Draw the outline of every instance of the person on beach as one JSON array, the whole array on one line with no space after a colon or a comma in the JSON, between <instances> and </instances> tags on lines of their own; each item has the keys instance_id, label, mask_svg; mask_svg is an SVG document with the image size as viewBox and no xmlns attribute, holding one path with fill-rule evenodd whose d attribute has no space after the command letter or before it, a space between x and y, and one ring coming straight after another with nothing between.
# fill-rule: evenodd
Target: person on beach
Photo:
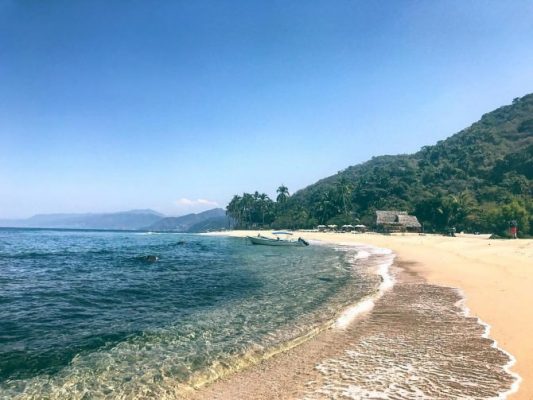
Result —
<instances>
[{"instance_id":1,"label":"person on beach","mask_svg":"<svg viewBox=\"0 0 533 400\"><path fill-rule=\"evenodd\" d=\"M514 220L509 222L509 231L511 238L516 239L517 239L517 235L518 227L517 221Z\"/></svg>"}]
</instances>

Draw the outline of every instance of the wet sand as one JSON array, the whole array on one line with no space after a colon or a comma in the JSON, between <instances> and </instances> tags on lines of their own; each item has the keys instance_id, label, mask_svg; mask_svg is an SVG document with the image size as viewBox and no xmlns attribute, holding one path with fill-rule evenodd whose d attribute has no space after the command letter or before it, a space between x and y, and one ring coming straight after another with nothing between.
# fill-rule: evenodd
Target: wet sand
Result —
<instances>
[{"instance_id":1,"label":"wet sand","mask_svg":"<svg viewBox=\"0 0 533 400\"><path fill-rule=\"evenodd\" d=\"M398 389L404 390L406 396L415 395L417 389L416 372L398 370L389 377L384 376L391 367L386 365L369 365L361 369L349 367L368 354L361 350L364 343L372 343L379 348L393 348L400 342L398 350L422 346L414 340L420 335L422 327L436 329L432 322L443 320L442 315L459 315L449 302L461 298L453 289L436 285L460 287L468 298L467 304L475 314L494 326L490 335L500 341L500 345L518 358L516 369L525 378L519 392L511 398L531 399L528 363L532 356L528 330L514 332L506 325L516 312L504 308L520 302L523 320L529 297L522 297L524 288L516 280L532 281L525 266L531 263L532 241L496 242L477 237L448 238L437 236L401 235L397 236L307 233L301 234L308 239L334 243L365 243L393 249L403 261L399 282L393 291L382 298L370 314L363 316L344 331L334 330L327 331L296 348L200 390L192 396L196 399L248 399L335 398L344 391L355 398L366 395L375 389L383 395L386 389L370 385L368 375L361 375L362 370L371 370L378 381L394 380L396 376L402 379L392 385L403 385L406 378L409 384ZM464 357L454 362L453 381L449 382L436 371L423 379L433 380L433 398L449 398L466 393L459 382L478 382L486 393L471 392L468 396L482 398L492 395L511 385L512 377L499 369L509 361L507 355L494 349L490 340L482 337L484 328L476 319L462 316L439 325L444 335L454 326L461 332L458 337L450 336L449 345L464 343L465 331L473 335L469 341L472 346L463 349L456 348L448 354L440 353L430 346L432 342L424 341L425 354L433 354L430 360L447 363L451 355L459 353ZM448 304L449 310L440 316L423 315L418 312L426 307L405 307L417 303L415 293L425 293L425 304L439 297L442 304ZM376 333L384 331L383 324L392 324L392 331L413 333L404 335L405 343L395 337L381 337ZM414 357L407 351L401 364L419 366L428 361ZM479 371L485 360L487 365L492 365L490 373L471 376L468 371ZM508 260L502 264L498 262L506 253L517 266L504 280L509 271ZM516 291L514 300L504 295L514 282ZM375 337L363 337L362 332L373 333ZM238 237L247 232L231 232ZM415 381L409 383L409 376L415 376ZM387 353L377 359L387 360ZM402 317L391 319L391 313ZM358 356L351 361L349 354Z\"/></svg>"},{"instance_id":2,"label":"wet sand","mask_svg":"<svg viewBox=\"0 0 533 400\"><path fill-rule=\"evenodd\" d=\"M490 337L498 341L499 346L512 354L517 362L513 369L523 378L518 392L508 398L529 400L533 399L533 341L531 333L533 329L533 289L533 240L491 240L484 236L460 235L455 238L434 235L400 234L396 235L315 233L305 233L305 237L331 242L356 242L372 244L392 249L400 258L414 262L410 268L422 275L429 283L460 288L465 294L467 307L476 315L491 326Z\"/></svg>"},{"instance_id":3,"label":"wet sand","mask_svg":"<svg viewBox=\"0 0 533 400\"><path fill-rule=\"evenodd\" d=\"M345 348L353 338L351 330L332 329L321 333L303 344L286 352L277 355L249 368L227 377L205 388L201 389L189 398L196 400L221 399L256 399L260 400L275 399L292 399L302 397L310 384L318 382L322 379L321 372L315 367L321 362L328 358L341 357ZM414 275L403 274L407 279L419 279ZM353 321L352 325L366 316L362 314L359 318Z\"/></svg>"}]
</instances>

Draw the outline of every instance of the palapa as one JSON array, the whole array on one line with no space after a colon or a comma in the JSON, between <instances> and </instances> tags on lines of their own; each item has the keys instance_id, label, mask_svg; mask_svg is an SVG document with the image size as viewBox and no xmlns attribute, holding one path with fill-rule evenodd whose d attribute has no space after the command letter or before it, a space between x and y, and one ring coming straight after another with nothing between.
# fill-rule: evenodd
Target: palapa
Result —
<instances>
[{"instance_id":1,"label":"palapa","mask_svg":"<svg viewBox=\"0 0 533 400\"><path fill-rule=\"evenodd\" d=\"M378 230L389 231L420 231L422 227L416 216L408 215L408 213L404 211L376 211L376 225Z\"/></svg>"}]
</instances>

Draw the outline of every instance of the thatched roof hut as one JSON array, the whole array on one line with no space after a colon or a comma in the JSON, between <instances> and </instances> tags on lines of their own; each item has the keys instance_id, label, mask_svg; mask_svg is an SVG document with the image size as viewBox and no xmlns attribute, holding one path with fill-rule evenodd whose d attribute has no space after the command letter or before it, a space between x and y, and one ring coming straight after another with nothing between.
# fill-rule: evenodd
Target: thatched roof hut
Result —
<instances>
[{"instance_id":1,"label":"thatched roof hut","mask_svg":"<svg viewBox=\"0 0 533 400\"><path fill-rule=\"evenodd\" d=\"M399 223L407 228L411 228L420 229L421 225L416 216L410 215L398 215L398 223Z\"/></svg>"},{"instance_id":2,"label":"thatched roof hut","mask_svg":"<svg viewBox=\"0 0 533 400\"><path fill-rule=\"evenodd\" d=\"M422 227L418 220L416 216L409 215L404 211L376 211L376 226L378 230L389 231L412 231L419 232Z\"/></svg>"}]
</instances>

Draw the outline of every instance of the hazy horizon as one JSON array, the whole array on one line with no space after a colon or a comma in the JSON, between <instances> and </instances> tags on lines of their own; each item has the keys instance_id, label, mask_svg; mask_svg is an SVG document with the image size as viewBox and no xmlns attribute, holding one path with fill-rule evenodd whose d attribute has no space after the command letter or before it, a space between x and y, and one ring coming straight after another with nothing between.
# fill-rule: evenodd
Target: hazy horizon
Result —
<instances>
[{"instance_id":1,"label":"hazy horizon","mask_svg":"<svg viewBox=\"0 0 533 400\"><path fill-rule=\"evenodd\" d=\"M16 221L29 219L36 216L42 216L65 215L96 215L107 214L130 213L137 213L144 212L149 213L153 212L163 217L179 217L184 216L190 214L196 214L215 209L223 209L226 207L214 206L205 210L197 211L193 211L172 215L168 215L160 212L156 210L150 208L142 209L131 209L117 210L98 212L91 212L69 213L40 213L31 215L26 217L16 218L0 218L0 221L10 221L8 220Z\"/></svg>"},{"instance_id":2,"label":"hazy horizon","mask_svg":"<svg viewBox=\"0 0 533 400\"><path fill-rule=\"evenodd\" d=\"M369 3L357 1L270 3L236 1L226 5L215 1L141 3L76 2L28 3L0 0L0 188L0 219L26 218L36 214L59 213L111 212L150 208L172 217L224 206L235 193L259 191L275 197L275 190L283 182L291 193L349 166L383 154L411 153L466 128L483 114L533 91L533 2L470 1Z\"/></svg>"}]
</instances>

